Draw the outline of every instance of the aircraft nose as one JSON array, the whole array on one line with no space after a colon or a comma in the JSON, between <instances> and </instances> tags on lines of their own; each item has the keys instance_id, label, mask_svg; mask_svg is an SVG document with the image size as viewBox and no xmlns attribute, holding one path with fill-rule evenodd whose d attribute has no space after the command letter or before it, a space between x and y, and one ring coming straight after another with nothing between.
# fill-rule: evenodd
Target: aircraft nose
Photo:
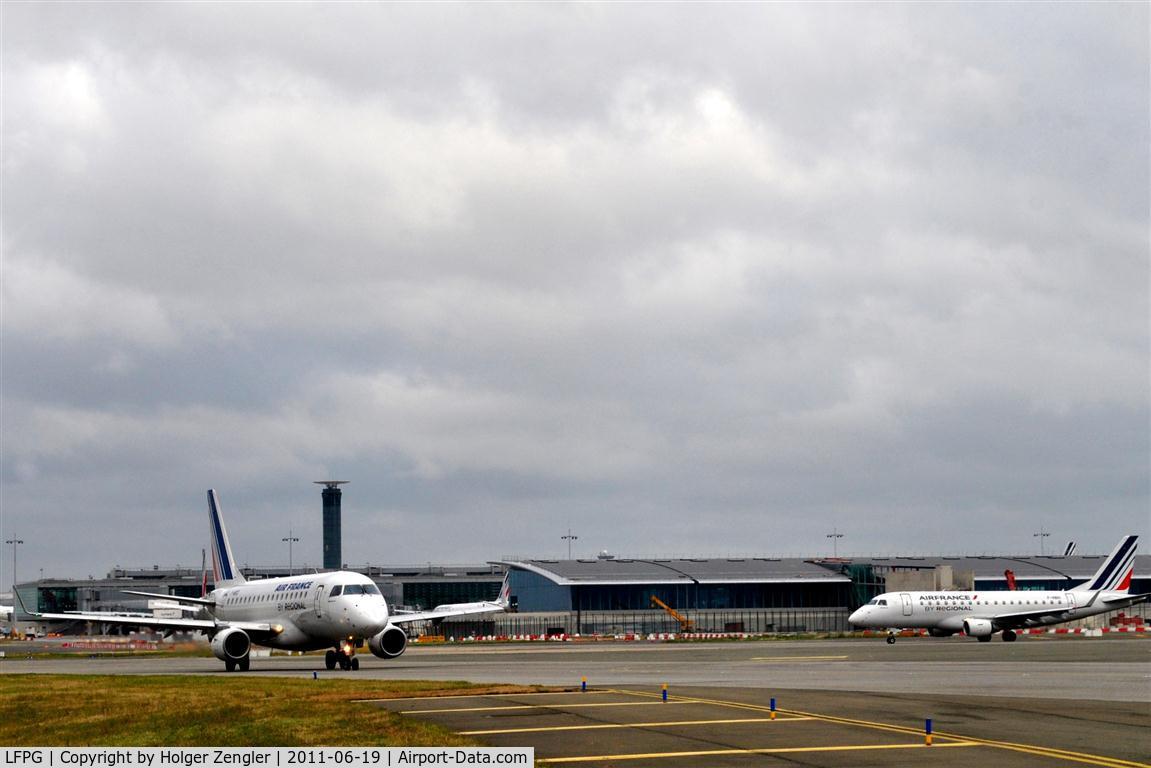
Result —
<instances>
[{"instance_id":1,"label":"aircraft nose","mask_svg":"<svg viewBox=\"0 0 1151 768\"><path fill-rule=\"evenodd\" d=\"M381 630L386 626L388 618L386 606L375 602L367 602L358 604L356 611L356 618L355 622L361 631L375 632Z\"/></svg>"},{"instance_id":2,"label":"aircraft nose","mask_svg":"<svg viewBox=\"0 0 1151 768\"><path fill-rule=\"evenodd\" d=\"M848 618L849 625L857 626L863 623L864 612L865 614L864 608L861 607L852 613Z\"/></svg>"}]
</instances>

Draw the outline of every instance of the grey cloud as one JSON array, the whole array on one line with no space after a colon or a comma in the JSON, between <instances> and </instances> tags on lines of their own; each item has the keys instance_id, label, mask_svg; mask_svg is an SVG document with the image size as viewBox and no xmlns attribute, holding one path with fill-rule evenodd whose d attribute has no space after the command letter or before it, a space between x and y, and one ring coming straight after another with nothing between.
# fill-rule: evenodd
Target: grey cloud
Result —
<instances>
[{"instance_id":1,"label":"grey cloud","mask_svg":"<svg viewBox=\"0 0 1151 768\"><path fill-rule=\"evenodd\" d=\"M348 476L349 558L417 561L560 553L558 534L572 524L590 551L812 552L836 524L856 551L1026 548L1038 524L1102 550L1119 531L1148 532L1148 12L1145 6L800 6L299 6L16 6L5 11L3 529L42 543L27 555L60 572L97 571L131 558L182 563L198 558L204 487L220 488L243 560L275 560L286 519L317 542L317 501L310 481L328 473ZM52 554L45 542L94 526L101 532ZM962 523L962 535L937 537L939 519Z\"/></svg>"}]
</instances>

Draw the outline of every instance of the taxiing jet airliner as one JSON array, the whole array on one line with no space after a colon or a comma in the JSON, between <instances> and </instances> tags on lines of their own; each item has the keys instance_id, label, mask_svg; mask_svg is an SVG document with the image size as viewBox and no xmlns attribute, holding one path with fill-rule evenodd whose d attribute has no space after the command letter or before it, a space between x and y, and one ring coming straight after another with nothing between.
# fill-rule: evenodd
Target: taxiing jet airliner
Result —
<instances>
[{"instance_id":1,"label":"taxiing jet airliner","mask_svg":"<svg viewBox=\"0 0 1151 768\"><path fill-rule=\"evenodd\" d=\"M1016 630L1063 623L1129 606L1147 600L1151 594L1130 595L1129 590L1133 572L1137 536L1131 535L1123 539L1090 580L1066 591L920 592L893 592L881 594L851 614L848 622L859 628L926 628L931 636L946 637L961 631L983 642L990 641L994 633L1001 632L1004 641L1010 642L1016 640ZM889 633L887 643L895 643L895 634Z\"/></svg>"},{"instance_id":2,"label":"taxiing jet airliner","mask_svg":"<svg viewBox=\"0 0 1151 768\"><path fill-rule=\"evenodd\" d=\"M251 644L286 650L317 650L327 647L326 668L359 669L354 650L365 642L376 657L396 658L406 650L407 635L399 624L505 610L508 604L508 585L506 577L497 602L441 605L430 611L392 614L374 581L358 573L341 571L249 581L237 569L214 490L208 490L208 497L215 589L205 597L197 598L124 590L125 593L163 599L184 604L184 609L197 613L196 618L165 619L118 613L34 613L21 609L33 617L52 620L88 621L147 627L172 631L201 631L209 636L212 653L224 662L227 670L249 670Z\"/></svg>"}]
</instances>

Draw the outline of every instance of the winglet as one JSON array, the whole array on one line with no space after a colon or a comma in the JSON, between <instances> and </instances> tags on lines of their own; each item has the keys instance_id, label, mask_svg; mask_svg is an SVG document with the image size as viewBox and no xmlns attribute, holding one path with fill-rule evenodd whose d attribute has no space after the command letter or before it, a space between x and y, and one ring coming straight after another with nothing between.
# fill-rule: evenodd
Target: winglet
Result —
<instances>
[{"instance_id":1,"label":"winglet","mask_svg":"<svg viewBox=\"0 0 1151 768\"><path fill-rule=\"evenodd\" d=\"M213 563L214 581L217 588L230 586L245 583L246 580L236 565L231 549L230 544L220 511L218 499L214 488L207 491L209 510Z\"/></svg>"}]
</instances>

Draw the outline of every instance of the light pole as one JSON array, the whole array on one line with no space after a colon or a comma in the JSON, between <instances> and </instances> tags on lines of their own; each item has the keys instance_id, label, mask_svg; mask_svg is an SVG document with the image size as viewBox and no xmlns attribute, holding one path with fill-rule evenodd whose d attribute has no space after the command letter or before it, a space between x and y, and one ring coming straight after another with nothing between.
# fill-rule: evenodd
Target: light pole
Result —
<instances>
[{"instance_id":1,"label":"light pole","mask_svg":"<svg viewBox=\"0 0 1151 768\"><path fill-rule=\"evenodd\" d=\"M561 536L561 540L566 540L568 545L568 559L571 560L571 551L572 541L578 539L578 535L572 534L570 528L567 529L567 535Z\"/></svg>"},{"instance_id":2,"label":"light pole","mask_svg":"<svg viewBox=\"0 0 1151 768\"><path fill-rule=\"evenodd\" d=\"M1040 531L1033 534L1033 537L1039 538L1041 550L1041 556L1045 556L1045 546L1044 539L1050 536L1050 533L1045 531L1042 525Z\"/></svg>"},{"instance_id":3,"label":"light pole","mask_svg":"<svg viewBox=\"0 0 1151 768\"><path fill-rule=\"evenodd\" d=\"M289 553L289 576L293 575L293 569L292 548L293 542L298 542L299 538L292 536L292 529L290 528L288 537L282 538L282 541L288 543Z\"/></svg>"},{"instance_id":4,"label":"light pole","mask_svg":"<svg viewBox=\"0 0 1151 768\"><path fill-rule=\"evenodd\" d=\"M13 539L7 540L6 539L5 544L11 544L13 548L13 566L12 589L15 595L16 589L17 567L17 546L25 543L24 541L14 537Z\"/></svg>"},{"instance_id":5,"label":"light pole","mask_svg":"<svg viewBox=\"0 0 1151 768\"><path fill-rule=\"evenodd\" d=\"M844 534L838 532L837 528L833 527L833 531L831 534L827 534L826 537L832 539L833 543L833 557L838 558L837 549L837 542L839 538L843 538Z\"/></svg>"}]
</instances>

